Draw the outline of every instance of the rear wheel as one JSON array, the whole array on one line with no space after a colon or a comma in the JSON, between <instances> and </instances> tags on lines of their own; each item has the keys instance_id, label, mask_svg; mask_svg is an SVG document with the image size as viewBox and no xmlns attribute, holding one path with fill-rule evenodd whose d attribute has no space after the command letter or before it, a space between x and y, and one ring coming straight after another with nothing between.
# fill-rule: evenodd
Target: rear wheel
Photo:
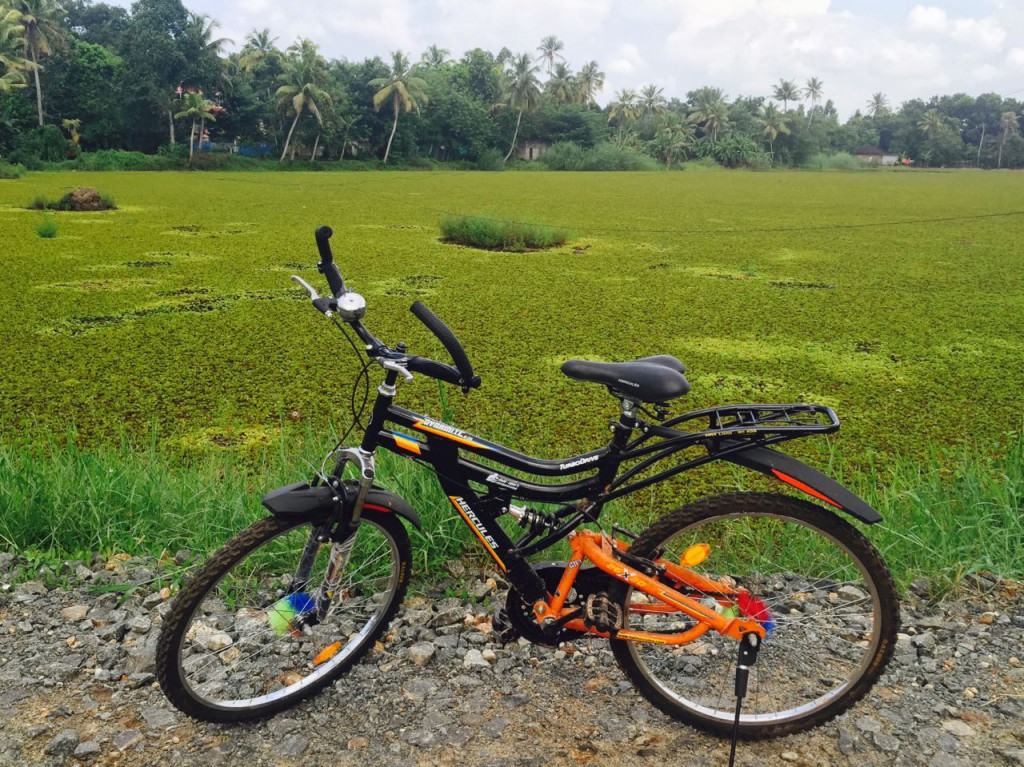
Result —
<instances>
[{"instance_id":1,"label":"rear wheel","mask_svg":"<svg viewBox=\"0 0 1024 767\"><path fill-rule=\"evenodd\" d=\"M727 615L755 616L768 631L750 676L738 732L748 738L774 737L804 730L835 717L863 697L884 669L894 650L899 618L897 593L887 567L869 541L846 521L810 503L786 496L741 493L704 499L670 513L642 533L629 550L637 556L680 562L683 553L697 544L708 544L711 553L691 570L748 595L733 599L714 598L677 583L672 585ZM714 734L729 735L732 731L736 702L734 689L738 643L711 630L696 640L680 646L612 640L612 649L620 666L642 694L667 714ZM645 612L649 597L618 581L610 596L622 605L625 627L674 634L695 625L684 613Z\"/></svg>"},{"instance_id":2,"label":"rear wheel","mask_svg":"<svg viewBox=\"0 0 1024 767\"><path fill-rule=\"evenodd\" d=\"M393 514L366 507L355 535L346 541L319 543L314 536L318 519L266 517L242 532L212 556L176 598L164 623L157 649L157 673L164 692L176 707L194 718L217 722L234 722L271 715L322 689L354 664L380 636L399 607L408 584L411 553L407 530ZM333 561L336 576L328 580Z\"/></svg>"}]
</instances>

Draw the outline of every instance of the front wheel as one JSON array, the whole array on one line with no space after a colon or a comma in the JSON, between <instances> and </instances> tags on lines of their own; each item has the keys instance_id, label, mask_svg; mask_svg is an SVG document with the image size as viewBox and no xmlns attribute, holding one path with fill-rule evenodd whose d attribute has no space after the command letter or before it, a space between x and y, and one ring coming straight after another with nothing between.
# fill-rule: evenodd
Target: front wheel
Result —
<instances>
[{"instance_id":1,"label":"front wheel","mask_svg":"<svg viewBox=\"0 0 1024 767\"><path fill-rule=\"evenodd\" d=\"M236 722L271 715L322 689L354 664L380 636L399 607L408 584L411 553L408 533L394 514L366 506L355 534L346 540L318 542L318 519L293 517L261 519L229 542L209 559L176 598L164 622L157 648L157 677L166 695L175 706L193 718L215 722Z\"/></svg>"},{"instance_id":2,"label":"front wheel","mask_svg":"<svg viewBox=\"0 0 1024 767\"><path fill-rule=\"evenodd\" d=\"M803 731L837 716L863 697L883 671L894 650L899 618L898 598L892 578L879 554L861 533L841 518L803 500L777 495L739 493L703 499L666 515L641 534L629 551L645 558L680 562L684 552L700 543L711 547L706 559L690 569L739 593L732 598L713 597L676 582L670 585L728 615L758 618L768 632L751 671L739 727L741 737L766 738ZM713 734L730 735L733 727L738 643L711 630L693 642L677 646L612 640L612 649L619 665L642 694L667 714ZM624 627L675 634L695 625L686 614L647 609L649 597L618 581L610 596L623 607Z\"/></svg>"}]
</instances>

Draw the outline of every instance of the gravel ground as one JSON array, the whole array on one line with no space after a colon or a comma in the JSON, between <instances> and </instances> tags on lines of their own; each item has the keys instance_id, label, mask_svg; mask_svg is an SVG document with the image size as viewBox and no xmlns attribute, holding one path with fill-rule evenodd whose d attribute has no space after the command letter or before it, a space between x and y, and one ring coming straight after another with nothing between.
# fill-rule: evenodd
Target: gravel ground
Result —
<instances>
[{"instance_id":1,"label":"gravel ground","mask_svg":"<svg viewBox=\"0 0 1024 767\"><path fill-rule=\"evenodd\" d=\"M331 689L266 722L230 727L193 722L166 703L153 676L155 644L169 594L149 588L154 563L138 560L70 564L64 588L49 589L14 556L0 553L0 719L0 767L19 765L265 765L444 765L506 767L645 764L726 765L729 745L659 714L624 680L603 640L584 640L552 650L521 642L500 646L490 628L492 605L504 597L494 577L478 578L453 564L450 577L430 591L408 597L387 639ZM969 583L973 596L932 605L920 596L926 585L917 583L903 606L903 632L892 665L868 697L841 718L810 732L773 741L740 744L737 765L926 765L933 767L1024 765L1024 593L1020 585L979 576ZM98 587L111 584L139 584L128 597Z\"/></svg>"}]
</instances>

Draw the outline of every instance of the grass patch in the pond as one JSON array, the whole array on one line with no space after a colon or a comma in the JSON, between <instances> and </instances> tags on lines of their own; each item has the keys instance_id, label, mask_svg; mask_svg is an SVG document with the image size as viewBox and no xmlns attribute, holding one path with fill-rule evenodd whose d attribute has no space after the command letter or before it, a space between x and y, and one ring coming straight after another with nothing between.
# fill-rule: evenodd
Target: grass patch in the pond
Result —
<instances>
[{"instance_id":1,"label":"grass patch in the pond","mask_svg":"<svg viewBox=\"0 0 1024 767\"><path fill-rule=\"evenodd\" d=\"M566 243L572 235L567 229L551 225L514 221L501 220L480 216L458 215L445 215L439 221L443 242L489 250L518 252L556 247Z\"/></svg>"}]
</instances>

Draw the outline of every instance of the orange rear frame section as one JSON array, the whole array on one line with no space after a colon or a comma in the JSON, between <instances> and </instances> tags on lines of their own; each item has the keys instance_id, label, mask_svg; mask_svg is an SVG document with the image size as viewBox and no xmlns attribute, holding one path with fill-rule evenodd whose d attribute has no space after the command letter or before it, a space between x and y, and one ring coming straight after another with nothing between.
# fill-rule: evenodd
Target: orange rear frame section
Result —
<instances>
[{"instance_id":1,"label":"orange rear frame section","mask_svg":"<svg viewBox=\"0 0 1024 767\"><path fill-rule=\"evenodd\" d=\"M615 632L619 639L670 645L681 645L697 639L711 629L739 641L746 633L753 633L763 640L766 632L757 620L729 617L703 605L698 601L629 566L614 556L613 547L626 551L628 545L600 533L589 531L576 531L569 538L572 556L550 601L534 604L534 615L538 623L545 619L558 619L572 612L575 608L565 609L565 602L584 560L588 560L609 575L652 597L654 603L632 607L636 613L660 613L683 612L698 623L683 633L668 634L626 629ZM656 560L669 578L704 592L735 594L735 590L720 583L704 578L690 569L666 560ZM567 629L608 637L607 633L588 625L579 617L564 624Z\"/></svg>"}]
</instances>

